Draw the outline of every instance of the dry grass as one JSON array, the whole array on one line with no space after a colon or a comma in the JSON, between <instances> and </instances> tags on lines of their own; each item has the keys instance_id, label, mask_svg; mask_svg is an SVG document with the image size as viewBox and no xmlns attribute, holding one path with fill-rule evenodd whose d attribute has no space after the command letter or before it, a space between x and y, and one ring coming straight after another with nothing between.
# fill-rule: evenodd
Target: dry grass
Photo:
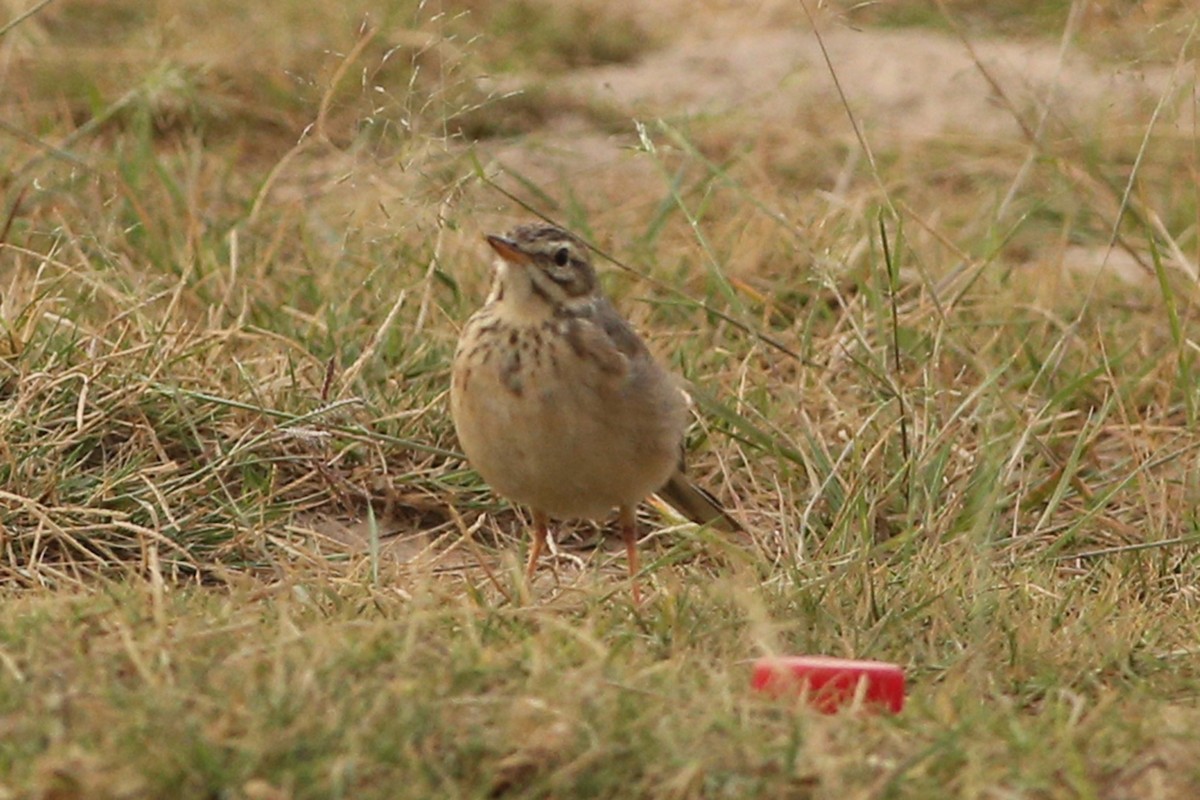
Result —
<instances>
[{"instance_id":1,"label":"dry grass","mask_svg":"<svg viewBox=\"0 0 1200 800\"><path fill-rule=\"evenodd\" d=\"M78 0L50 4L4 34L0 332L0 797L402 797L465 796L1189 798L1200 792L1197 639L1198 498L1195 264L1200 263L1193 22L1182 4L1148 4L1155 63L1183 63L1176 85L1091 127L1090 110L1011 105L1016 137L870 138L871 164L835 102L806 106L793 116L636 110L570 82L590 64L629 62L687 40L688 26L655 27L644 10L483 4L136 4ZM630 608L621 558L587 525L564 526L561 557L529 588L518 578L523 525L460 461L445 410L446 368L458 328L487 287L478 235L529 215L522 202L572 226L640 273L608 269L607 287L658 349L693 381L701 413L689 441L693 471L735 508L754 540L735 544L647 509L647 605ZM816 652L903 662L912 681L903 715L821 718L748 695L746 658L773 652ZM953 4L935 24L974 37L1062 33L1069 7L1042 8L1057 27L1013 27L1027 4ZM1073 21L1084 44L1140 41L1142 21L1095 14ZM850 22L913 22L897 5L843 10ZM793 6L765 4L756 20L768 27L803 16Z\"/></svg>"}]
</instances>

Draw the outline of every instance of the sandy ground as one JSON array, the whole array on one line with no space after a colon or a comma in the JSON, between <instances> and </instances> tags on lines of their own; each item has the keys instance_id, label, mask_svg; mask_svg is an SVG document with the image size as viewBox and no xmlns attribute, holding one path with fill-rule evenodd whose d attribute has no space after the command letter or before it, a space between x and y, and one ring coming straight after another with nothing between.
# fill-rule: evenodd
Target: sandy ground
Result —
<instances>
[{"instance_id":1,"label":"sandy ground","mask_svg":"<svg viewBox=\"0 0 1200 800\"><path fill-rule=\"evenodd\" d=\"M479 142L476 151L493 172L512 171L540 184L566 175L577 181L603 175L606 183L661 179L647 160L629 157L634 138L632 121L748 120L793 142L804 137L844 142L859 154L852 117L873 152L900 150L912 143L947 138L977 142L980 147L1032 151L1032 140L1045 136L1085 136L1099 126L1141 129L1160 100L1168 108L1191 102L1189 76L1159 67L1136 70L1097 63L1055 43L973 40L967 43L952 35L920 30L854 30L832 21L822 21L820 40L806 21L787 20L768 10L751 17L714 3L708 18L687 25L685 33L636 63L581 70L550 78L504 78L491 88L498 96L537 85L556 99L546 126L515 139ZM349 161L334 165L322 161L330 179L320 193L341 212L354 205L358 225L395 226L395 206L404 206L419 191L408 174L380 172L378 165ZM611 118L632 120L625 130L606 130L580 109L603 106Z\"/></svg>"},{"instance_id":2,"label":"sandy ground","mask_svg":"<svg viewBox=\"0 0 1200 800\"><path fill-rule=\"evenodd\" d=\"M1020 139L1023 133L1012 110L1035 125L1041 109L1047 109L1061 121L1078 125L1113 124L1146 117L1141 111L1169 88L1170 72L1162 69L1133 73L1110 69L1043 43L971 42L969 47L956 37L919 30L852 30L834 26L820 34L849 106L863 129L877 137L925 138L951 134L994 139ZM686 113L724 113L735 110L775 122L804 115L811 107L842 107L829 66L824 62L818 37L810 28L787 29L684 41L637 64L609 67L573 74L567 81L573 88L609 99L638 116Z\"/></svg>"},{"instance_id":3,"label":"sandy ground","mask_svg":"<svg viewBox=\"0 0 1200 800\"><path fill-rule=\"evenodd\" d=\"M1046 114L1052 122L1077 130L1099 125L1140 124L1162 96L1171 104L1187 100L1179 95L1187 74L1174 79L1170 70L1155 68L1134 72L1095 63L1065 48L1044 42L964 41L951 35L919 30L853 30L829 24L818 35L805 24L791 24L781 29L739 30L710 26L701 34L686 37L636 63L573 72L551 86L559 90L608 103L633 118L647 120L659 117L735 114L771 125L792 125L796 131L811 130L816 119L820 135L854 137L846 109L874 145L951 135L1025 145ZM570 138L578 139L582 131L575 129ZM584 155L594 155L590 142ZM829 64L820 49L823 40ZM838 83L847 101L839 99Z\"/></svg>"}]
</instances>

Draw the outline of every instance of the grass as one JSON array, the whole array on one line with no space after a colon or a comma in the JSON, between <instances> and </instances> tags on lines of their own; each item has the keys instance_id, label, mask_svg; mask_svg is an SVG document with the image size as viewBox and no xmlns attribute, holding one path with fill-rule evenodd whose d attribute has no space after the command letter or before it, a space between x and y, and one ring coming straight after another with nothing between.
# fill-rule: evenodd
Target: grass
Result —
<instances>
[{"instance_id":1,"label":"grass","mask_svg":"<svg viewBox=\"0 0 1200 800\"><path fill-rule=\"evenodd\" d=\"M1190 23L1183 0L1158 0L1133 6L1075 3L1068 0L1010 0L1000 3L981 3L976 0L894 0L890 2L843 2L831 4L848 24L963 30L978 38L1002 37L1028 41L1060 36L1065 28L1074 28L1078 47L1093 57L1118 63L1171 63L1176 57L1180 24L1186 28Z\"/></svg>"},{"instance_id":2,"label":"grass","mask_svg":"<svg viewBox=\"0 0 1200 800\"><path fill-rule=\"evenodd\" d=\"M1056 112L1035 137L889 138L870 128L874 165L864 158L836 103L773 119L744 109L644 114L572 86L588 67L658 57L688 37L629 8L606 16L598 5L276 4L252 11L168 0L155 4L54 2L5 33L0 323L0 798L574 796L719 797L1194 797L1200 787L1197 636L1196 286L1187 269L1199 261L1194 110L1168 92L1108 113L1110 126L1082 125L1092 108ZM529 216L524 203L568 224L635 271L603 266L605 286L662 355L693 382L700 415L688 438L690 470L733 508L753 537L736 543L645 508L645 606L631 607L620 548L583 523L560 526L561 556L529 587L518 577L526 539L521 514L493 497L458 456L444 397L457 328L487 291L479 234ZM893 660L906 666L911 690L904 714L820 716L748 693L749 658L793 651ZM1011 35L1027 4L952 4L939 23L973 37ZM1155 63L1196 58L1186 8L1153 3ZM1140 40L1141 18L1083 19L1083 45ZM897 7L845 11L851 22L896 24ZM1093 268L1105 259L1128 266L1129 280ZM577 47L578 31L595 24L602 34Z\"/></svg>"}]
</instances>

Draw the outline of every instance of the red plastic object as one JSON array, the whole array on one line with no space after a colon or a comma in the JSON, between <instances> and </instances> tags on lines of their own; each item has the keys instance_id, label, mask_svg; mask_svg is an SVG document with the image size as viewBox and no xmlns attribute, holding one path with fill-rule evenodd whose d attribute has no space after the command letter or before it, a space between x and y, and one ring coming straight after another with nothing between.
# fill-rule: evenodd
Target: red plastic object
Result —
<instances>
[{"instance_id":1,"label":"red plastic object","mask_svg":"<svg viewBox=\"0 0 1200 800\"><path fill-rule=\"evenodd\" d=\"M860 697L863 707L898 713L902 710L905 697L905 675L899 665L884 662L844 659L822 656L761 657L754 664L751 688L775 697L802 697L814 708L823 713L832 714L853 703Z\"/></svg>"}]
</instances>

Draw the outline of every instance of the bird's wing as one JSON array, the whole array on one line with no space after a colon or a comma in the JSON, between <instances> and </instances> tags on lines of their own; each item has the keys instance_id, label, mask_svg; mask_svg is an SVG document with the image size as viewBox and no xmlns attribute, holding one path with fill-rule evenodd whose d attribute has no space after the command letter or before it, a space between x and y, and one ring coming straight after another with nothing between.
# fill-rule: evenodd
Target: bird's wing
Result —
<instances>
[{"instance_id":1,"label":"bird's wing","mask_svg":"<svg viewBox=\"0 0 1200 800\"><path fill-rule=\"evenodd\" d=\"M614 376L624 376L630 372L632 363L636 360L649 357L648 349L642 340L629 324L623 320L607 300L600 298L563 315L562 321L567 342L579 356L589 358L605 372Z\"/></svg>"}]
</instances>

